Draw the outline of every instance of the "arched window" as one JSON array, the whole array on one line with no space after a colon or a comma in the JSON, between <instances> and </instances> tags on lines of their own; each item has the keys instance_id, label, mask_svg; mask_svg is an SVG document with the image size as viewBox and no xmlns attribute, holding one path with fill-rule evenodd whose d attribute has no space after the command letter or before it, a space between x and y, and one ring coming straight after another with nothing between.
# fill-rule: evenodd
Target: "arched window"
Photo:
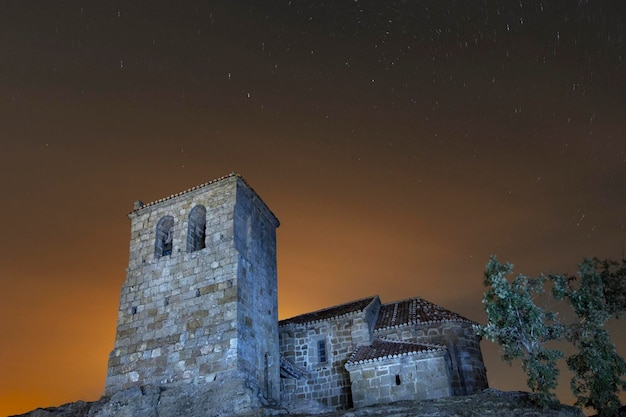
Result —
<instances>
[{"instance_id":1,"label":"arched window","mask_svg":"<svg viewBox=\"0 0 626 417\"><path fill-rule=\"evenodd\" d=\"M206 208L201 205L196 205L191 211L189 215L188 222L187 248L187 252L192 252L200 250L206 247L205 241L206 233Z\"/></svg>"},{"instance_id":2,"label":"arched window","mask_svg":"<svg viewBox=\"0 0 626 417\"><path fill-rule=\"evenodd\" d=\"M172 254L173 244L173 234L174 218L171 216L165 216L160 219L157 225L156 233L155 250L155 258Z\"/></svg>"}]
</instances>

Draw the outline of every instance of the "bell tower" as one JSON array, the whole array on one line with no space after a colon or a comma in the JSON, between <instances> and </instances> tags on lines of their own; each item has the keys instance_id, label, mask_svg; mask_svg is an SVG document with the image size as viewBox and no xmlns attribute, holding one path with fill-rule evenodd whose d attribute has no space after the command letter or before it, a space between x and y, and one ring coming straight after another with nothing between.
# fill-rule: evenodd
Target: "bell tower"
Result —
<instances>
[{"instance_id":1,"label":"bell tower","mask_svg":"<svg viewBox=\"0 0 626 417\"><path fill-rule=\"evenodd\" d=\"M218 384L226 380L238 379L247 386L256 387L258 395L270 401L279 399L279 365L277 299L276 233L280 222L240 175L234 173L148 204L137 202L129 216L131 223L130 252L126 278L121 291L115 344L109 358L105 394L109 395L133 386L151 385L164 386L177 383Z\"/></svg>"}]
</instances>

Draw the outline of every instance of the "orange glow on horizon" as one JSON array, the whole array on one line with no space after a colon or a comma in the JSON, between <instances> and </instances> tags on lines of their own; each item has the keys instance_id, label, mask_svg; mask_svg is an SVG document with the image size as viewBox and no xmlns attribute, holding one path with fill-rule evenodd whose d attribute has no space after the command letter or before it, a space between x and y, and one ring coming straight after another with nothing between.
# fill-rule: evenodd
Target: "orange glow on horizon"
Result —
<instances>
[{"instance_id":1,"label":"orange glow on horizon","mask_svg":"<svg viewBox=\"0 0 626 417\"><path fill-rule=\"evenodd\" d=\"M450 5L444 0L425 10L419 1L377 2L368 10L359 3L292 1L185 2L177 7L155 0L147 10L140 2L100 2L78 6L70 2L43 2L35 9L20 1L0 14L5 36L0 36L0 158L1 174L0 290L4 296L0 308L0 417L77 400L94 401L103 393L108 356L114 342L120 290L128 260L129 224L126 216L135 200L153 201L235 171L240 172L279 218L278 243L279 318L285 318L377 294L385 302L419 296L479 322L483 320L483 269L491 253L516 265L516 272L534 276L540 272L573 273L584 256L621 259L625 240L626 174L626 68L623 64L623 23L601 2L569 2L546 8L517 2L497 10L492 3ZM483 341L489 381L496 388L525 390L525 380L518 367L499 363L497 349ZM626 357L626 333L612 332L619 353ZM570 404L569 381L562 380L557 393Z\"/></svg>"}]
</instances>

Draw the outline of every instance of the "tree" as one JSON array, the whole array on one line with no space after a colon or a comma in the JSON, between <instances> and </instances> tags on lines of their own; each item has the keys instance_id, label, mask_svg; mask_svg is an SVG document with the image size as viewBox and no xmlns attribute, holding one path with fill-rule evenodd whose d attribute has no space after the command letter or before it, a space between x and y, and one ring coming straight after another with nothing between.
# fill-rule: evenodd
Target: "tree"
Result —
<instances>
[{"instance_id":1,"label":"tree","mask_svg":"<svg viewBox=\"0 0 626 417\"><path fill-rule=\"evenodd\" d=\"M554 282L553 293L556 299L566 299L579 320L570 325L567 334L567 339L578 349L578 353L570 356L566 359L569 369L574 372L571 382L571 390L577 398L576 405L595 408L601 416L617 416L621 405L618 395L620 390L626 390L626 382L623 378L626 372L626 364L623 359L617 352L604 325L612 317L620 318L626 310L626 261L622 261L621 266L616 262L608 260L602 261L594 258L584 260L578 271L578 278L561 275L554 275L550 277Z\"/></svg>"},{"instance_id":2,"label":"tree","mask_svg":"<svg viewBox=\"0 0 626 417\"><path fill-rule=\"evenodd\" d=\"M514 359L521 359L522 368L528 376L527 385L534 392L533 399L539 406L547 406L557 398L552 391L557 385L557 378L560 372L555 362L563 355L561 351L545 346L550 341L562 338L563 328L556 320L556 313L548 312L535 304L535 299L544 293L543 287L547 278L542 275L536 278L529 278L523 275L517 275L511 283L506 276L513 274L513 265L509 263L502 264L493 255L486 266L484 284L488 289L483 298L488 320L487 326L476 326L477 333L501 345L503 352L502 359L511 364Z\"/></svg>"}]
</instances>

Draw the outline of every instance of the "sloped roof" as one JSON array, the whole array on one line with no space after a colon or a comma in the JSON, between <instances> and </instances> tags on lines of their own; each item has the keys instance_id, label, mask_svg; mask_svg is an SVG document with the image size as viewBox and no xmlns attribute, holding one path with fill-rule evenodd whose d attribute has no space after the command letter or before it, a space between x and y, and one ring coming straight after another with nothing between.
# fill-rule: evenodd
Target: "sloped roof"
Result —
<instances>
[{"instance_id":1,"label":"sloped roof","mask_svg":"<svg viewBox=\"0 0 626 417\"><path fill-rule=\"evenodd\" d=\"M279 326L282 326L290 324L304 324L326 320L346 315L352 313L363 311L378 296L373 296L343 304L308 313L290 318L279 321Z\"/></svg>"},{"instance_id":2,"label":"sloped roof","mask_svg":"<svg viewBox=\"0 0 626 417\"><path fill-rule=\"evenodd\" d=\"M215 183L235 176L240 177L245 184L249 186L246 182L241 175L235 172L231 172L231 173L196 186L190 188L172 195L165 197L159 199L148 203L142 203L137 207L135 207L133 211L137 211L179 196Z\"/></svg>"},{"instance_id":3,"label":"sloped roof","mask_svg":"<svg viewBox=\"0 0 626 417\"><path fill-rule=\"evenodd\" d=\"M370 362L385 359L420 353L440 351L446 349L441 346L395 341L384 339L375 339L370 346L363 346L358 348L348 359L347 364L353 364Z\"/></svg>"},{"instance_id":4,"label":"sloped roof","mask_svg":"<svg viewBox=\"0 0 626 417\"><path fill-rule=\"evenodd\" d=\"M283 378L293 378L298 379L302 378L306 375L307 371L298 367L292 362L281 355L280 356L280 376Z\"/></svg>"},{"instance_id":5,"label":"sloped roof","mask_svg":"<svg viewBox=\"0 0 626 417\"><path fill-rule=\"evenodd\" d=\"M409 299L398 301L382 305L379 314L377 322L374 331L379 330L413 324L446 321L464 321L471 322L470 320L456 313L450 311L440 306L418 297Z\"/></svg>"},{"instance_id":6,"label":"sloped roof","mask_svg":"<svg viewBox=\"0 0 626 417\"><path fill-rule=\"evenodd\" d=\"M171 195L148 203L138 202L139 204L135 206L132 212L133 213L165 201L169 200L210 185L230 178L235 177L239 178L254 194L262 203L266 207L270 213L274 218L279 223L278 219L261 198L240 173L234 171L229 174L223 176L185 190Z\"/></svg>"}]
</instances>

